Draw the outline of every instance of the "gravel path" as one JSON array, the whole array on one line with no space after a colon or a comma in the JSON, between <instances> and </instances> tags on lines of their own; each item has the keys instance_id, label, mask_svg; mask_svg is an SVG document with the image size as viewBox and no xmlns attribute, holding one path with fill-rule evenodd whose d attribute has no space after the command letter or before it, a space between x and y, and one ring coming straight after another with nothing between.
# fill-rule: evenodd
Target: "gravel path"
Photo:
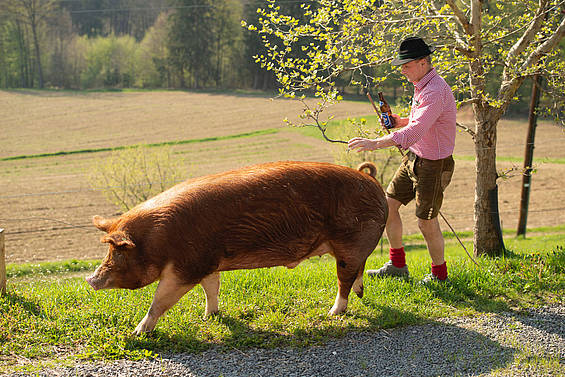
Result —
<instances>
[{"instance_id":1,"label":"gravel path","mask_svg":"<svg viewBox=\"0 0 565 377\"><path fill-rule=\"evenodd\" d=\"M284 348L267 350L257 349L225 353L214 349L198 354L163 355L161 360L127 361L82 364L67 368L46 369L33 374L15 373L6 376L82 376L87 377L110 376L225 376L385 376L565 376L565 305L555 305L531 310L521 313L483 314L473 317L446 318L428 324L367 333L351 333L343 338L331 341L324 345L303 349Z\"/></svg>"}]
</instances>

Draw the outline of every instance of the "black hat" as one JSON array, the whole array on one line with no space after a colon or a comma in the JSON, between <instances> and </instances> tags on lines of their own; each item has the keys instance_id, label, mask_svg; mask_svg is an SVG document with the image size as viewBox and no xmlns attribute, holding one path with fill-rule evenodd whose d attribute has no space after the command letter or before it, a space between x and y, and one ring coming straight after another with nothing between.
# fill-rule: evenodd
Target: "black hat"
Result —
<instances>
[{"instance_id":1,"label":"black hat","mask_svg":"<svg viewBox=\"0 0 565 377\"><path fill-rule=\"evenodd\" d=\"M398 57L392 60L391 64L395 66L401 65L409 62L413 60L419 59L428 56L436 49L432 46L428 46L423 39L418 37L409 37L404 40L400 45Z\"/></svg>"}]
</instances>

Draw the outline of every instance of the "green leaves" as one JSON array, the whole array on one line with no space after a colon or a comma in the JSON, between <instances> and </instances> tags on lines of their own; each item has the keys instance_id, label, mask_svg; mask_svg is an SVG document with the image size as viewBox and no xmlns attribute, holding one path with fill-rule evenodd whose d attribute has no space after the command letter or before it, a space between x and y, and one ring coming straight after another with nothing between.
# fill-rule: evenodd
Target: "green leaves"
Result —
<instances>
[{"instance_id":1,"label":"green leaves","mask_svg":"<svg viewBox=\"0 0 565 377\"><path fill-rule=\"evenodd\" d=\"M267 53L255 58L262 66L274 72L283 94L309 91L330 104L337 91L336 82L347 77L346 85L366 87L379 86L394 73L388 62L395 55L400 41L409 35L418 35L437 48L433 56L436 69L447 78L459 98L463 100L470 98L489 107L500 109L500 115L515 98L516 92L525 77L541 71L550 76L564 78L563 70L557 67L559 59L550 52L542 61L537 51L557 30L558 25L563 19L563 14L546 18L539 27L541 17L552 14L553 1L544 11L539 9L540 3L531 1L526 2L506 1L492 3L482 3L480 8L457 2L411 1L374 1L366 0L332 1L321 0L302 6L302 15L283 13L275 0L269 0L266 7L258 10L260 17L256 25L247 25L248 29L262 35ZM552 80L551 84L561 88L557 80ZM480 24L471 24L474 19L480 20Z\"/></svg>"}]
</instances>

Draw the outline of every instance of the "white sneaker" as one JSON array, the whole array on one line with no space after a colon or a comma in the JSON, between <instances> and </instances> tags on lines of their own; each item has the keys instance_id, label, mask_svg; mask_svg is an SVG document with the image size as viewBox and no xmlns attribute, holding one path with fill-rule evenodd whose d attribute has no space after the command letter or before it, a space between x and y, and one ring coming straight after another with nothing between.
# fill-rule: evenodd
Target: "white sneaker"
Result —
<instances>
[{"instance_id":1,"label":"white sneaker","mask_svg":"<svg viewBox=\"0 0 565 377\"><path fill-rule=\"evenodd\" d=\"M375 277L384 277L388 276L395 277L409 277L409 273L407 265L401 268L399 268L393 265L392 261L388 261L380 268L376 270L367 270L367 275L372 278Z\"/></svg>"}]
</instances>

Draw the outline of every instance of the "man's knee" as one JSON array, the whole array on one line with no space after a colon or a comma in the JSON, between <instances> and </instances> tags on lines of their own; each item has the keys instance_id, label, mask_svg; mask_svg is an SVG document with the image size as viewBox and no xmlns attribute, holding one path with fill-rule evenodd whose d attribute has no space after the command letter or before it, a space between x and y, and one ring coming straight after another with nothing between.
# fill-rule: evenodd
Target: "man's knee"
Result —
<instances>
[{"instance_id":1,"label":"man's knee","mask_svg":"<svg viewBox=\"0 0 565 377\"><path fill-rule=\"evenodd\" d=\"M433 235L439 233L437 232L441 233L441 231L439 227L439 223L437 217L436 217L432 219L424 219L418 218L418 226L423 235Z\"/></svg>"},{"instance_id":2,"label":"man's knee","mask_svg":"<svg viewBox=\"0 0 565 377\"><path fill-rule=\"evenodd\" d=\"M390 211L394 211L398 212L400 207L402 204L401 202L396 199L395 199L388 196L386 197L389 210Z\"/></svg>"}]
</instances>

